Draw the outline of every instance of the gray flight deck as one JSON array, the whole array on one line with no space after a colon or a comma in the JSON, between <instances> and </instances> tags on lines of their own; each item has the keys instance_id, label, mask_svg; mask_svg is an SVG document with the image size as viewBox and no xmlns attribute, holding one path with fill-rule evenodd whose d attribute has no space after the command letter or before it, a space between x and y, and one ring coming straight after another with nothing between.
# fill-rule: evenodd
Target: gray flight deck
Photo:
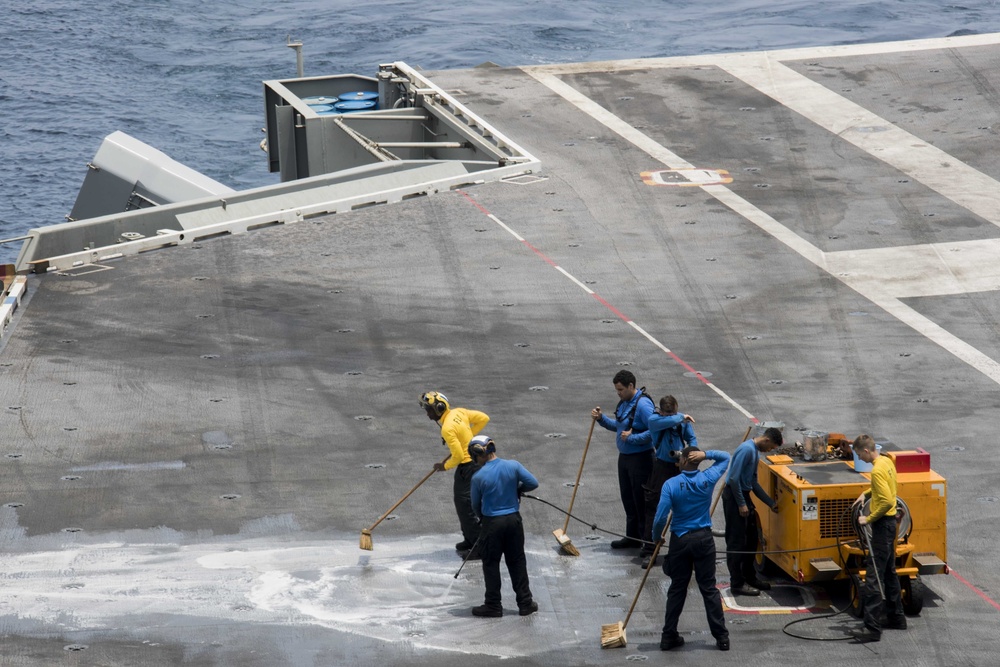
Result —
<instances>
[{"instance_id":1,"label":"gray flight deck","mask_svg":"<svg viewBox=\"0 0 1000 667\"><path fill-rule=\"evenodd\" d=\"M432 73L431 80L541 160L536 174L30 277L27 296L3 340L0 393L0 624L2 665L623 665L644 660L654 664L989 665L999 662L1000 580L997 426L1000 421L1000 34L911 43L529 68L482 68ZM451 473L436 474L373 533L374 552L358 549L359 535L447 453L416 400L423 390L442 390L455 405L485 410L501 456L517 458L540 479L539 497L566 506L594 406L615 407L611 376L626 367L655 398L670 392L695 419L700 445L731 451L754 422L783 421L789 439L805 428L886 437L902 448L924 447L949 487L949 574L925 578L931 595L906 632L887 632L879 644L801 641L781 633L786 622L846 605L846 591L785 581L727 614L733 650L716 652L694 587L679 626L688 644L666 655L658 650L667 579L654 570L629 624L626 648L601 650L601 626L622 620L641 577L636 554L610 551L609 536L573 521L568 532L581 557L561 555L551 531L564 525L561 513L534 500L523 503L530 582L540 613L520 618L505 574L505 618L472 618L484 592L480 566L471 562L456 580L458 525L451 499ZM612 433L596 429L573 513L605 529L622 530ZM858 623L846 615L795 625L795 631L835 640ZM719 562L719 583L728 602L728 575Z\"/></svg>"}]
</instances>

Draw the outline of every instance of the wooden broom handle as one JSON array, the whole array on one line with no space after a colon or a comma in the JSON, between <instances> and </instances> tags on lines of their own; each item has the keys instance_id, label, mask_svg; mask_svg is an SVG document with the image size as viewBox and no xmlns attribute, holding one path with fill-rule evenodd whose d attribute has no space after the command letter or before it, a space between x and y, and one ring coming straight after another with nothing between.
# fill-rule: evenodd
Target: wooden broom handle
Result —
<instances>
[{"instance_id":1,"label":"wooden broom handle","mask_svg":"<svg viewBox=\"0 0 1000 667\"><path fill-rule=\"evenodd\" d=\"M371 526L367 530L373 530L394 510L399 506L414 492L436 472L436 469L432 468L432 470L426 475L408 492L397 502L391 507ZM442 464L451 458L450 454L442 463Z\"/></svg>"},{"instance_id":2,"label":"wooden broom handle","mask_svg":"<svg viewBox=\"0 0 1000 667\"><path fill-rule=\"evenodd\" d=\"M584 467L584 465L594 429L595 424L597 420L592 418L589 431L581 461L571 497L563 530L564 535L568 528L572 510Z\"/></svg>"},{"instance_id":3,"label":"wooden broom handle","mask_svg":"<svg viewBox=\"0 0 1000 667\"><path fill-rule=\"evenodd\" d=\"M650 558L649 567L644 569L644 574L639 587L630 607L623 623L623 629L626 627L633 612L649 574L652 569L658 555L661 546L664 542L670 526L672 518L672 510L669 515L660 539L656 544Z\"/></svg>"}]
</instances>

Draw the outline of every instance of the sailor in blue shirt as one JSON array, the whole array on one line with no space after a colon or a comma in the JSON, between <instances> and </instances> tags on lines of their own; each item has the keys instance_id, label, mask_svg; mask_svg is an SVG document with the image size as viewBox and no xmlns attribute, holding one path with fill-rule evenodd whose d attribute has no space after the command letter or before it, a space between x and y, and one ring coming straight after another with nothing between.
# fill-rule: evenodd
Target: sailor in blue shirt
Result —
<instances>
[{"instance_id":1,"label":"sailor in blue shirt","mask_svg":"<svg viewBox=\"0 0 1000 667\"><path fill-rule=\"evenodd\" d=\"M653 464L652 434L648 430L647 423L655 408L652 401L643 389L636 390L636 377L630 371L620 371L613 377L613 383L620 400L615 411L615 420L603 414L599 406L592 410L592 417L603 427L616 433L616 442L619 452L617 467L621 501L626 515L626 537L610 542L613 549L638 547L648 530L644 530L645 504L643 486L649 477Z\"/></svg>"},{"instance_id":2,"label":"sailor in blue shirt","mask_svg":"<svg viewBox=\"0 0 1000 667\"><path fill-rule=\"evenodd\" d=\"M642 568L647 569L653 550L653 543L659 536L652 532L652 526L663 484L669 479L679 474L678 461L681 450L686 446L698 447L698 442L693 428L694 420L690 415L678 413L678 402L671 394L660 398L658 411L649 417L648 426L655 448L655 457L649 477L644 484L645 519L644 526L646 533L643 537L650 544L643 544L640 554L644 557Z\"/></svg>"},{"instance_id":3,"label":"sailor in blue shirt","mask_svg":"<svg viewBox=\"0 0 1000 667\"><path fill-rule=\"evenodd\" d=\"M665 620L660 643L661 650L668 650L682 646L685 640L677 633L677 625L686 598L688 585L693 571L703 599L710 630L720 650L729 650L730 645L719 591L716 586L716 550L711 528L710 506L715 485L725 472L729 461L729 456L726 452L711 450L703 452L696 447L687 446L681 451L679 459L680 474L666 481L663 486L653 525L654 534L660 539L671 513L669 549L663 565L664 572L672 579L667 594ZM705 458L713 462L712 467L699 471L699 465Z\"/></svg>"},{"instance_id":4,"label":"sailor in blue shirt","mask_svg":"<svg viewBox=\"0 0 1000 667\"><path fill-rule=\"evenodd\" d=\"M777 513L777 506L760 485L757 479L759 454L769 452L782 445L783 441L781 431L775 428L767 428L763 435L743 442L734 453L722 497L726 526L727 567L730 573L731 592L735 595L759 596L761 590L770 590L770 584L757 578L754 562L754 554L758 547L758 531L759 521L750 493L755 495L773 511Z\"/></svg>"},{"instance_id":5,"label":"sailor in blue shirt","mask_svg":"<svg viewBox=\"0 0 1000 667\"><path fill-rule=\"evenodd\" d=\"M538 485L536 478L517 461L497 459L495 442L486 435L476 435L470 442L468 451L474 462L481 467L472 478L471 485L472 508L481 519L479 551L481 555L486 589L484 604L473 608L473 615L483 617L502 617L500 565L501 557L505 560L521 617L538 611L538 605L532 598L526 566L523 525L519 511L519 498L522 493L536 489Z\"/></svg>"}]
</instances>

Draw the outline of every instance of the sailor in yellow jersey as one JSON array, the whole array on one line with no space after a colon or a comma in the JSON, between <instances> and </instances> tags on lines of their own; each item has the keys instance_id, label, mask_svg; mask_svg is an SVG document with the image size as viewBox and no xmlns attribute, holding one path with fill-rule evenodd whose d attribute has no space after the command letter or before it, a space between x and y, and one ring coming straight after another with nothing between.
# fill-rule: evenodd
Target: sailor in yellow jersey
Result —
<instances>
[{"instance_id":1,"label":"sailor in yellow jersey","mask_svg":"<svg viewBox=\"0 0 1000 667\"><path fill-rule=\"evenodd\" d=\"M853 445L859 459L872 464L871 487L860 495L858 501L863 502L866 497L871 497L870 514L858 516L858 524L871 527L870 549L866 561L866 572L865 583L861 592L864 615L864 628L852 633L860 641L880 641L882 629L904 630L907 626L903 610L900 585L895 566L895 547L897 536L896 508L897 504L897 479L895 465L890 457L880 455L873 439L868 435L859 435ZM886 613L886 623L881 623L882 611ZM880 583L884 589L884 599L879 587Z\"/></svg>"},{"instance_id":2,"label":"sailor in yellow jersey","mask_svg":"<svg viewBox=\"0 0 1000 667\"><path fill-rule=\"evenodd\" d=\"M452 408L446 396L439 392L429 391L421 395L420 403L429 418L440 425L442 442L447 446L451 454L450 458L443 463L434 463L435 470L440 471L455 469L454 488L454 501L462 532L463 540L455 545L457 551L464 552L472 550L479 536L479 520L473 509L471 501L471 479L480 467L473 461L468 452L468 447L472 437L480 432L489 421L489 416L482 412L464 408ZM473 561L479 558L478 548L467 557Z\"/></svg>"}]
</instances>

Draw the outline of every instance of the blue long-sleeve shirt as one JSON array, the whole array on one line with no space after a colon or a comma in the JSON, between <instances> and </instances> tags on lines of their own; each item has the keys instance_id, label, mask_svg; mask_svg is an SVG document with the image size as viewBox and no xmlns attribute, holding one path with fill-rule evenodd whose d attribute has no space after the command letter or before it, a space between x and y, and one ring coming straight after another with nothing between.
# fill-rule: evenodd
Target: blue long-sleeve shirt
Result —
<instances>
[{"instance_id":1,"label":"blue long-sleeve shirt","mask_svg":"<svg viewBox=\"0 0 1000 667\"><path fill-rule=\"evenodd\" d=\"M745 506L745 494L752 491L760 500L770 507L774 507L774 502L759 484L757 475L759 456L759 452L753 439L748 439L737 448L733 455L726 481L740 507Z\"/></svg>"},{"instance_id":2,"label":"blue long-sleeve shirt","mask_svg":"<svg viewBox=\"0 0 1000 667\"><path fill-rule=\"evenodd\" d=\"M539 487L535 477L517 461L496 458L485 463L480 470L476 472L471 481L471 500L474 511L480 516L498 516L512 514L519 510L518 491L531 491Z\"/></svg>"},{"instance_id":3,"label":"blue long-sleeve shirt","mask_svg":"<svg viewBox=\"0 0 1000 667\"><path fill-rule=\"evenodd\" d=\"M662 534L669 514L673 510L673 517L671 521L671 532L678 537L697 529L711 527L711 518L710 507L715 485L726 471L730 458L728 453L715 450L705 451L706 459L714 462L708 469L693 471L683 471L678 475L668 479L663 486L654 521L652 535L657 540Z\"/></svg>"},{"instance_id":4,"label":"blue long-sleeve shirt","mask_svg":"<svg viewBox=\"0 0 1000 667\"><path fill-rule=\"evenodd\" d=\"M653 449L652 442L652 435L648 429L648 418L654 414L654 406L652 400L637 390L631 400L618 402L615 412L615 420L603 413L599 421L602 427L617 433L616 442L619 451L624 454L632 454L639 453ZM631 429L633 433L625 439L621 437L622 432ZM636 407L633 419L628 419L634 405Z\"/></svg>"},{"instance_id":5,"label":"blue long-sleeve shirt","mask_svg":"<svg viewBox=\"0 0 1000 667\"><path fill-rule=\"evenodd\" d=\"M653 413L648 420L648 429L652 436L652 443L655 448L657 458L664 461L676 463L680 451L686 446L697 446L697 441L692 424L684 419L684 414L661 415Z\"/></svg>"}]
</instances>

